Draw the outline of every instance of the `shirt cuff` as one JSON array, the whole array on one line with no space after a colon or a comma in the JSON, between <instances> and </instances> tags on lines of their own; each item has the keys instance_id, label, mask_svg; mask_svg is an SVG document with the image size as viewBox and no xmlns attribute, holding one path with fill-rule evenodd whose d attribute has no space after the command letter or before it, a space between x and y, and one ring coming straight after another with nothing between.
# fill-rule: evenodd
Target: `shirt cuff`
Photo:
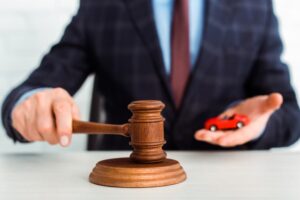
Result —
<instances>
[{"instance_id":1,"label":"shirt cuff","mask_svg":"<svg viewBox=\"0 0 300 200\"><path fill-rule=\"evenodd\" d=\"M42 91L46 89L50 89L46 87L42 87L44 88L39 88L31 90L25 93L19 98L14 107L19 104L21 103L30 97L38 92Z\"/></svg>"}]
</instances>

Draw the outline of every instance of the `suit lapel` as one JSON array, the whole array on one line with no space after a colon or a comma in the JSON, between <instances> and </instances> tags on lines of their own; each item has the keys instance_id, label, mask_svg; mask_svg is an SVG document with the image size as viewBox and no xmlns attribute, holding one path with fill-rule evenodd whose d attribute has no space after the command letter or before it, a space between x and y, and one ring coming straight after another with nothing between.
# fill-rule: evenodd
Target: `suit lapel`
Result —
<instances>
[{"instance_id":1,"label":"suit lapel","mask_svg":"<svg viewBox=\"0 0 300 200\"><path fill-rule=\"evenodd\" d=\"M149 52L151 55L157 73L162 81L162 84L169 99L172 103L172 97L170 88L170 84L166 73L160 46L157 33L151 5L151 0L124 0L127 6L128 10L137 30Z\"/></svg>"},{"instance_id":2,"label":"suit lapel","mask_svg":"<svg viewBox=\"0 0 300 200\"><path fill-rule=\"evenodd\" d=\"M195 65L189 79L182 104L181 108L180 110L184 109L187 105L189 101L188 99L193 96L192 94L197 91L199 92L199 83L197 78L197 74L202 74L202 76L205 76L205 71L211 67L215 65L216 61L219 59L222 52L222 47L225 37L228 24L230 17L230 11L227 5L228 1L206 0L206 4L204 24L204 30L202 42Z\"/></svg>"},{"instance_id":3,"label":"suit lapel","mask_svg":"<svg viewBox=\"0 0 300 200\"><path fill-rule=\"evenodd\" d=\"M198 54L197 60L195 64L195 71L202 68L208 68L216 61L216 57L222 53L222 48L223 42L225 38L227 27L229 21L230 15L230 11L226 4L229 1L206 0L205 18L204 31L202 45Z\"/></svg>"}]
</instances>

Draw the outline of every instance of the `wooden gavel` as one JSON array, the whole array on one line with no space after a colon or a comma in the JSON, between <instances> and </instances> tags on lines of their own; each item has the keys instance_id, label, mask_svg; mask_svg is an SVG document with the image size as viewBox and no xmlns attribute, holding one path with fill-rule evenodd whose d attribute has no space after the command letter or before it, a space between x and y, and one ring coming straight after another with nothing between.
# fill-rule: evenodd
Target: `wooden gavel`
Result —
<instances>
[{"instance_id":1,"label":"wooden gavel","mask_svg":"<svg viewBox=\"0 0 300 200\"><path fill-rule=\"evenodd\" d=\"M128 121L128 123L120 125L106 124L79 121L73 120L73 133L101 134L119 135L132 138L129 144L133 147L133 151L129 157L134 161L141 163L153 163L162 161L166 158L166 154L163 150L162 147L166 142L164 138L164 119L161 114L162 111L165 106L161 101L149 100L142 100L140 101L135 101L129 104L128 108L132 113L132 117Z\"/></svg>"}]
</instances>

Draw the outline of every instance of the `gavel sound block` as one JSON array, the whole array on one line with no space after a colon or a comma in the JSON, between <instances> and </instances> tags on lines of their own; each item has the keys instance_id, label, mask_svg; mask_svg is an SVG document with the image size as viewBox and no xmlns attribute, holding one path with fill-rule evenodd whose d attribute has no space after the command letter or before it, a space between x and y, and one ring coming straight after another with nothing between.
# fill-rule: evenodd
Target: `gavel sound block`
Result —
<instances>
[{"instance_id":1,"label":"gavel sound block","mask_svg":"<svg viewBox=\"0 0 300 200\"><path fill-rule=\"evenodd\" d=\"M186 174L178 161L166 158L166 154L162 148L162 146L166 143L164 139L164 119L161 115L164 105L161 101L146 100L142 101L135 101L128 105L128 109L132 112L132 116L127 124L119 125L104 124L78 121L73 120L73 133L104 134L110 134L119 135L132 138L129 144L134 148L129 158L120 158L104 160L97 163L89 177L90 182L100 185L118 187L156 187L170 185L180 183L186 179Z\"/></svg>"}]
</instances>

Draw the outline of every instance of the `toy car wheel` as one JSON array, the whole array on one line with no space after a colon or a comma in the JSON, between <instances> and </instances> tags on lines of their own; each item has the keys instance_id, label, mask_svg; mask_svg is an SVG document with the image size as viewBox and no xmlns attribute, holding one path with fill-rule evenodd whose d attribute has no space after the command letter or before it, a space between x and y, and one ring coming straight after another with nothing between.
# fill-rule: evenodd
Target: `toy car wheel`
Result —
<instances>
[{"instance_id":1,"label":"toy car wheel","mask_svg":"<svg viewBox=\"0 0 300 200\"><path fill-rule=\"evenodd\" d=\"M217 130L217 126L215 125L211 125L209 129L209 130L214 132L215 131Z\"/></svg>"},{"instance_id":2,"label":"toy car wheel","mask_svg":"<svg viewBox=\"0 0 300 200\"><path fill-rule=\"evenodd\" d=\"M242 122L238 122L236 126L238 128L242 128L244 125L244 123Z\"/></svg>"}]
</instances>

